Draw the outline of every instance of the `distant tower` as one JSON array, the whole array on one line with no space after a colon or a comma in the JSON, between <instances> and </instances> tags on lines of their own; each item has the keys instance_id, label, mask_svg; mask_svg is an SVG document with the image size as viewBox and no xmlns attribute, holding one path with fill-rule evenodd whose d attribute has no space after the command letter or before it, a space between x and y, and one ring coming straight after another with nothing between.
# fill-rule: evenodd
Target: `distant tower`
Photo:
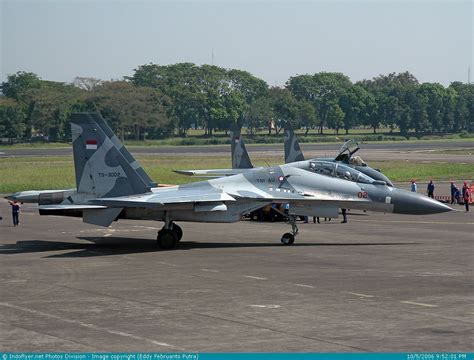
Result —
<instances>
[{"instance_id":1,"label":"distant tower","mask_svg":"<svg viewBox=\"0 0 474 360\"><path fill-rule=\"evenodd\" d=\"M470 84L470 65L468 68L468 84Z\"/></svg>"},{"instance_id":2,"label":"distant tower","mask_svg":"<svg viewBox=\"0 0 474 360\"><path fill-rule=\"evenodd\" d=\"M211 65L214 65L214 49L212 49L211 58Z\"/></svg>"}]
</instances>

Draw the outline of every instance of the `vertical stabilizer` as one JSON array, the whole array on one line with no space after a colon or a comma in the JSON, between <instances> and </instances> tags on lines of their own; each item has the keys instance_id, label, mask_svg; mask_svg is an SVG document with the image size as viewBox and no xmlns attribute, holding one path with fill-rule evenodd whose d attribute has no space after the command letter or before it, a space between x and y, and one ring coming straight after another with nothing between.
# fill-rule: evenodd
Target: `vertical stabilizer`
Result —
<instances>
[{"instance_id":1,"label":"vertical stabilizer","mask_svg":"<svg viewBox=\"0 0 474 360\"><path fill-rule=\"evenodd\" d=\"M77 193L90 194L96 197L111 197L122 196L145 193L149 191L148 183L140 176L106 134L95 120L95 114L85 113L79 113L71 115L71 123L73 151L77 190Z\"/></svg>"},{"instance_id":2,"label":"vertical stabilizer","mask_svg":"<svg viewBox=\"0 0 474 360\"><path fill-rule=\"evenodd\" d=\"M124 157L129 163L133 169L135 169L139 176L147 183L149 187L157 187L157 183L152 180L144 170L140 164L126 148L101 116L100 114L93 113L91 115L98 125L104 132L106 136L110 138L112 142L121 153Z\"/></svg>"},{"instance_id":3,"label":"vertical stabilizer","mask_svg":"<svg viewBox=\"0 0 474 360\"><path fill-rule=\"evenodd\" d=\"M305 159L293 129L289 121L287 121L284 126L285 134L284 144L285 156L285 163L290 163L298 161L304 161Z\"/></svg>"},{"instance_id":4,"label":"vertical stabilizer","mask_svg":"<svg viewBox=\"0 0 474 360\"><path fill-rule=\"evenodd\" d=\"M232 167L234 169L248 169L253 168L253 166L250 159L243 140L240 135L240 128L235 123L231 128L231 145Z\"/></svg>"}]
</instances>

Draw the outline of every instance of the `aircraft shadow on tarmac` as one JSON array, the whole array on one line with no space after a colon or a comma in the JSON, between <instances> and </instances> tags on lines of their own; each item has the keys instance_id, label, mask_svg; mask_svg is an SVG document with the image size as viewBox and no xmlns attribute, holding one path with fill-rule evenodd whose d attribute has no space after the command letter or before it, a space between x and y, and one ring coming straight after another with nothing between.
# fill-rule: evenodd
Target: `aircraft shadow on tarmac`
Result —
<instances>
[{"instance_id":1,"label":"aircraft shadow on tarmac","mask_svg":"<svg viewBox=\"0 0 474 360\"><path fill-rule=\"evenodd\" d=\"M9 244L0 246L0 255L37 253L66 250L73 250L71 252L49 255L44 258L81 257L90 257L120 255L151 252L163 252L156 245L156 241L152 239L134 238L112 237L103 238L99 237L78 237L78 239L87 241L90 243L84 243L57 241L37 240L19 241L15 244ZM268 243L203 242L187 241L181 241L176 250L171 251L201 249L224 248L253 248L276 247L284 247L280 242ZM393 246L416 245L416 242L387 242L383 243L369 242L352 242L354 243L343 242L321 243L295 242L292 247L346 246L350 247L365 246Z\"/></svg>"}]
</instances>

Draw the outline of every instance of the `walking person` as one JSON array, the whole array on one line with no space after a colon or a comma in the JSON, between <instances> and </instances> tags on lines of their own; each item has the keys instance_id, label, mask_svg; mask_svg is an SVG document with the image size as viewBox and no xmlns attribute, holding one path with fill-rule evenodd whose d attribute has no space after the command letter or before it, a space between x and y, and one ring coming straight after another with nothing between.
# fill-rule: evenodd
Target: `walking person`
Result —
<instances>
[{"instance_id":1,"label":"walking person","mask_svg":"<svg viewBox=\"0 0 474 360\"><path fill-rule=\"evenodd\" d=\"M341 208L341 212L343 217L343 221L340 223L347 223L347 219L346 210L345 208Z\"/></svg>"},{"instance_id":2,"label":"walking person","mask_svg":"<svg viewBox=\"0 0 474 360\"><path fill-rule=\"evenodd\" d=\"M463 192L463 198L466 211L467 212L469 212L469 206L470 196L470 192L469 187L468 187L466 182L464 183Z\"/></svg>"},{"instance_id":3,"label":"walking person","mask_svg":"<svg viewBox=\"0 0 474 360\"><path fill-rule=\"evenodd\" d=\"M416 180L412 180L411 183L411 192L415 192L416 194L417 190L417 185L415 181Z\"/></svg>"},{"instance_id":4,"label":"walking person","mask_svg":"<svg viewBox=\"0 0 474 360\"><path fill-rule=\"evenodd\" d=\"M427 189L428 197L433 198L434 198L434 193L435 185L431 179L430 182L428 184Z\"/></svg>"},{"instance_id":5,"label":"walking person","mask_svg":"<svg viewBox=\"0 0 474 360\"><path fill-rule=\"evenodd\" d=\"M455 181L451 181L451 205L456 203L457 201L457 194L459 191L457 187L454 182Z\"/></svg>"},{"instance_id":6,"label":"walking person","mask_svg":"<svg viewBox=\"0 0 474 360\"><path fill-rule=\"evenodd\" d=\"M19 225L19 215L21 207L21 203L16 201L9 201L10 206L11 204L12 212L12 216L14 228L15 227Z\"/></svg>"}]
</instances>

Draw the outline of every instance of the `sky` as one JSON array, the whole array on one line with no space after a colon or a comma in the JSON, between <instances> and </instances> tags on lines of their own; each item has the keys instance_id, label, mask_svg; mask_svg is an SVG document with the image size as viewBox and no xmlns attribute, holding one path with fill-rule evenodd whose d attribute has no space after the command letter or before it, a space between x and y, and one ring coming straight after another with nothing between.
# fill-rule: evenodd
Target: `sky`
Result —
<instances>
[{"instance_id":1,"label":"sky","mask_svg":"<svg viewBox=\"0 0 474 360\"><path fill-rule=\"evenodd\" d=\"M437 82L447 85L453 81L467 82L469 65L474 82L473 53L473 29L474 7L472 1L355 1L222 1L107 1L44 1L0 0L0 81L18 71L32 71L45 80L70 82L77 76L93 77L105 80L118 79L132 75L135 68L145 63L170 64L181 62L204 63L245 70L265 80L270 85L283 86L290 76L326 71L344 73L355 81L393 72L410 71L422 82Z\"/></svg>"}]
</instances>

